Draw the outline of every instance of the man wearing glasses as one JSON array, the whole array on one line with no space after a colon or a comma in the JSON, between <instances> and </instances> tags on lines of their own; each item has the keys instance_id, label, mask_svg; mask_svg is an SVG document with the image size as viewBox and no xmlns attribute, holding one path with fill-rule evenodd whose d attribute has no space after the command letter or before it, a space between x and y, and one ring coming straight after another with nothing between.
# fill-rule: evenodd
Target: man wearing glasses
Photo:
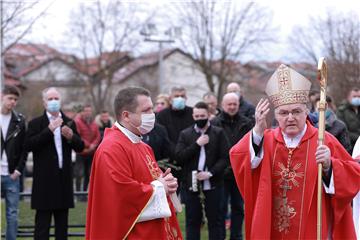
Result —
<instances>
[{"instance_id":1,"label":"man wearing glasses","mask_svg":"<svg viewBox=\"0 0 360 240\"><path fill-rule=\"evenodd\" d=\"M261 99L256 107L255 116L256 123L254 128L230 150L230 157L235 177L245 203L245 222L247 239L315 239L317 227L317 194L317 163L321 163L323 167L322 217L322 236L326 239L352 239L356 238L353 224L351 218L351 200L360 189L360 166L351 157L338 141L331 134L325 133L325 145L317 146L318 130L306 119L309 112L306 105L311 84L306 78L287 66L281 65L267 83L266 90L269 100ZM275 129L267 129L266 117L270 111L270 101L275 109L275 116L279 126Z\"/></svg>"}]
</instances>

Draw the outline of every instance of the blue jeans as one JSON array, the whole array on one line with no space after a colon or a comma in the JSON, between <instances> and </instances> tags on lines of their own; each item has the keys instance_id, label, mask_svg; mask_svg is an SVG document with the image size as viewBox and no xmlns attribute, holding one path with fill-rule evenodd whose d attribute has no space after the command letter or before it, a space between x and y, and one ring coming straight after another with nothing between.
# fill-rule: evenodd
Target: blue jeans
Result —
<instances>
[{"instance_id":1,"label":"blue jeans","mask_svg":"<svg viewBox=\"0 0 360 240\"><path fill-rule=\"evenodd\" d=\"M231 220L230 239L233 240L241 240L242 238L242 226L244 217L243 200L239 191L236 184L235 180L225 180L224 183L224 197L222 203L223 201L223 218L225 222L226 215L228 211L228 205L229 199L230 197L231 213ZM222 238L220 239L225 239L226 235L226 230L224 227L222 233Z\"/></svg>"},{"instance_id":2,"label":"blue jeans","mask_svg":"<svg viewBox=\"0 0 360 240\"><path fill-rule=\"evenodd\" d=\"M1 176L1 195L5 197L6 211L6 220L7 224L6 233L6 240L15 240L17 235L18 215L19 193L20 184L19 183L19 178L15 180L15 181L10 178L10 176Z\"/></svg>"}]
</instances>

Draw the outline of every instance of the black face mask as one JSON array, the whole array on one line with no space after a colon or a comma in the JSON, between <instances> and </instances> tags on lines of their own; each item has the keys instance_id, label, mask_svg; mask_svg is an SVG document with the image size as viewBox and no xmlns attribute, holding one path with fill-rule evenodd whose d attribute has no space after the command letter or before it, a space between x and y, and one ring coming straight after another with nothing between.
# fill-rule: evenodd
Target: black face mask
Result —
<instances>
[{"instance_id":1,"label":"black face mask","mask_svg":"<svg viewBox=\"0 0 360 240\"><path fill-rule=\"evenodd\" d=\"M195 125L196 123L197 127L201 129L205 127L208 121L207 117L206 119L201 119L195 120Z\"/></svg>"}]
</instances>

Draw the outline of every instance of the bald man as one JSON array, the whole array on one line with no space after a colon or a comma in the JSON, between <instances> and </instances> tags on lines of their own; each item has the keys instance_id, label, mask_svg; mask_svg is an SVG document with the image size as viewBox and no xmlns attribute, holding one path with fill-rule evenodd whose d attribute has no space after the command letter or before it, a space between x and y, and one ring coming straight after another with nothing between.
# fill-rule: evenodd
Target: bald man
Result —
<instances>
[{"instance_id":1,"label":"bald man","mask_svg":"<svg viewBox=\"0 0 360 240\"><path fill-rule=\"evenodd\" d=\"M237 143L247 132L251 130L254 125L253 121L239 113L239 96L235 93L231 92L224 95L221 103L223 111L211 121L213 125L223 128L226 136L227 137L231 147ZM234 175L230 165L225 169L224 180L223 214L224 220L227 213L228 200L231 199L231 234L230 239L242 239L242 224L244 216L243 201L236 184ZM225 227L224 226L221 239L225 239L226 235Z\"/></svg>"},{"instance_id":2,"label":"bald man","mask_svg":"<svg viewBox=\"0 0 360 240\"><path fill-rule=\"evenodd\" d=\"M234 93L238 95L239 99L239 113L249 118L254 119L255 107L244 99L242 95L242 91L241 87L238 83L234 82L232 82L227 85L226 93Z\"/></svg>"}]
</instances>

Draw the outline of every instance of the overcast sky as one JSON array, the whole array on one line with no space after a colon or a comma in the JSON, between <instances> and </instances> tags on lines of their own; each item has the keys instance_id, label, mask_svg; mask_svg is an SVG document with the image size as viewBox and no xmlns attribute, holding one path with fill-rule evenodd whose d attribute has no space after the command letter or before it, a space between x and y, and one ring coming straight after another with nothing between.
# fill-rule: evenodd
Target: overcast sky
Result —
<instances>
[{"instance_id":1,"label":"overcast sky","mask_svg":"<svg viewBox=\"0 0 360 240\"><path fill-rule=\"evenodd\" d=\"M280 34L279 44L273 47L265 54L261 56L257 56L258 60L267 60L272 61L276 60L285 61L294 60L293 55L289 50L287 43L287 39L294 25L306 25L310 16L325 16L327 11L332 10L343 12L355 11L360 17L360 1L356 0L327 1L323 0L318 1L314 0L282 1L255 1L260 5L268 7L273 11L273 24L278 27ZM64 45L64 35L66 31L71 9L76 8L79 3L84 2L89 2L92 0L41 0L34 12L44 8L53 2L51 6L47 11L47 15L38 21L33 30L24 40L39 43L48 43L50 46L59 47ZM149 9L160 8L164 2L170 2L165 0L150 0L141 2L146 2ZM172 47L170 45L166 47Z\"/></svg>"}]
</instances>

